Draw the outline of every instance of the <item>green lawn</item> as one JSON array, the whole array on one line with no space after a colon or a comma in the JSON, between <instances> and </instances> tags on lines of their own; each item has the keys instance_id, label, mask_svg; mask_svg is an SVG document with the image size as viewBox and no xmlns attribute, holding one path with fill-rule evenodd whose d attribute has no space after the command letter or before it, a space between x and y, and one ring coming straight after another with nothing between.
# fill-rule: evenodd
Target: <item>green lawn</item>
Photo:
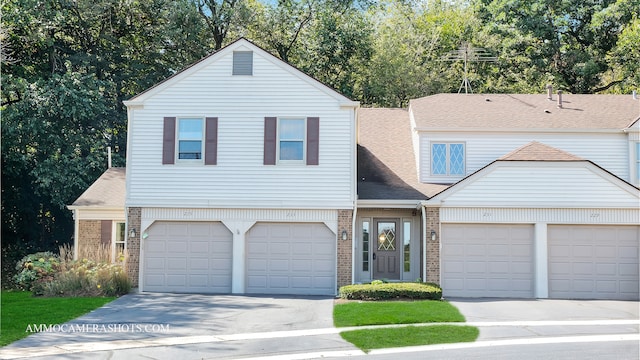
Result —
<instances>
[{"instance_id":1,"label":"green lawn","mask_svg":"<svg viewBox=\"0 0 640 360\"><path fill-rule=\"evenodd\" d=\"M344 332L340 334L344 339L352 343L357 347L366 352L374 349L425 345L436 344L466 342L472 342L476 340L479 334L479 330L471 326L447 325L435 325L431 326L409 326L397 328L356 330Z\"/></svg>"},{"instance_id":2,"label":"green lawn","mask_svg":"<svg viewBox=\"0 0 640 360\"><path fill-rule=\"evenodd\" d=\"M360 302L351 302L334 305L334 323L336 327L373 325L398 324L430 323L435 322L464 322L465 318L454 306L444 301L427 300L423 301L382 301Z\"/></svg>"},{"instance_id":3,"label":"green lawn","mask_svg":"<svg viewBox=\"0 0 640 360\"><path fill-rule=\"evenodd\" d=\"M80 316L104 305L115 299L115 297L69 298L53 298L33 297L30 292L22 292L2 291L0 301L1 305L0 312L0 347L30 335L30 333L25 331L29 324L61 324Z\"/></svg>"},{"instance_id":4,"label":"green lawn","mask_svg":"<svg viewBox=\"0 0 640 360\"><path fill-rule=\"evenodd\" d=\"M464 316L452 305L444 301L424 300L426 301L387 301L353 302L338 304L334 305L334 323L336 327L376 325L453 322L460 323L465 321ZM429 326L412 326L345 331L340 334L343 338L366 352L372 349L463 342L471 342L476 340L480 331L475 327L459 325L431 325Z\"/></svg>"}]
</instances>

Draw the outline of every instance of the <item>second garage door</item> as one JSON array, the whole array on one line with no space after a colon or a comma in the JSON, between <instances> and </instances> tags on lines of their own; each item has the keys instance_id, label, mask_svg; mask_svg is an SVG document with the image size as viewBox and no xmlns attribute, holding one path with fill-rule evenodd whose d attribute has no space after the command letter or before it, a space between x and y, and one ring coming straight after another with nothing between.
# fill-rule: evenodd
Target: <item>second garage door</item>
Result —
<instances>
[{"instance_id":1,"label":"second garage door","mask_svg":"<svg viewBox=\"0 0 640 360\"><path fill-rule=\"evenodd\" d=\"M548 227L549 267L549 297L556 298L603 299L638 300L639 296L639 226L596 226L574 225L557 225Z\"/></svg>"},{"instance_id":2,"label":"second garage door","mask_svg":"<svg viewBox=\"0 0 640 360\"><path fill-rule=\"evenodd\" d=\"M174 222L160 221L153 224L147 231L148 237L143 240L143 291L189 293L231 293L232 245L232 234L221 222Z\"/></svg>"},{"instance_id":3,"label":"second garage door","mask_svg":"<svg viewBox=\"0 0 640 360\"><path fill-rule=\"evenodd\" d=\"M336 236L323 223L256 223L247 234L247 247L246 251L247 261L247 293L278 294L333 295L336 291Z\"/></svg>"},{"instance_id":4,"label":"second garage door","mask_svg":"<svg viewBox=\"0 0 640 360\"><path fill-rule=\"evenodd\" d=\"M444 296L479 297L504 297L527 298L533 297L534 274L533 257L533 225L475 224L443 224L441 237L442 245L442 287Z\"/></svg>"}]
</instances>

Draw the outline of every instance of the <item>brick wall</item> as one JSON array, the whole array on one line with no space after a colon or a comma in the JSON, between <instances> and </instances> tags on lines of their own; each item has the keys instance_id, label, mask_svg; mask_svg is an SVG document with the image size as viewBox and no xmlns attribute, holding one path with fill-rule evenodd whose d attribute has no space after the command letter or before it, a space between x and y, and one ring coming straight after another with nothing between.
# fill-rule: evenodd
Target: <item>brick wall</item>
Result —
<instances>
[{"instance_id":1,"label":"brick wall","mask_svg":"<svg viewBox=\"0 0 640 360\"><path fill-rule=\"evenodd\" d=\"M79 259L86 257L86 255L95 252L101 245L101 220L80 220L78 223L78 248L76 251Z\"/></svg>"},{"instance_id":2,"label":"brick wall","mask_svg":"<svg viewBox=\"0 0 640 360\"><path fill-rule=\"evenodd\" d=\"M353 210L338 210L338 219L337 262L338 260L337 269L337 279L338 287L346 285L352 284L352 235L352 228ZM347 230L347 240L342 240L342 234L343 230Z\"/></svg>"},{"instance_id":3,"label":"brick wall","mask_svg":"<svg viewBox=\"0 0 640 360\"><path fill-rule=\"evenodd\" d=\"M127 215L128 232L132 229L136 230L136 238L129 238L127 234L127 257L126 264L127 272L132 282L132 287L138 287L140 255L140 240L142 235L141 226L141 208L128 208Z\"/></svg>"},{"instance_id":4,"label":"brick wall","mask_svg":"<svg viewBox=\"0 0 640 360\"><path fill-rule=\"evenodd\" d=\"M427 277L426 281L440 284L440 223L439 216L440 208L428 207L426 208L427 224L426 232L427 238ZM431 241L431 232L432 230L436 231L436 241Z\"/></svg>"}]
</instances>

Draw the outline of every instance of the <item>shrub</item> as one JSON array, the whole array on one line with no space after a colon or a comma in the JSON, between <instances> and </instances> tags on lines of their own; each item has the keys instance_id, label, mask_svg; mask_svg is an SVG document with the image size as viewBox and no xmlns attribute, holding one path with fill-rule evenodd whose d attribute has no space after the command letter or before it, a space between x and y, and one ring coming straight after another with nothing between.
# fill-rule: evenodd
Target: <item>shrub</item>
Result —
<instances>
[{"instance_id":1,"label":"shrub","mask_svg":"<svg viewBox=\"0 0 640 360\"><path fill-rule=\"evenodd\" d=\"M123 269L121 265L82 259L82 260L66 262L62 267L60 272L51 280L38 285L37 289L42 295L51 297L56 296L118 296L126 294L131 290L131 282Z\"/></svg>"},{"instance_id":2,"label":"shrub","mask_svg":"<svg viewBox=\"0 0 640 360\"><path fill-rule=\"evenodd\" d=\"M16 267L18 273L14 276L14 280L18 286L25 290L33 291L34 284L51 280L60 267L60 258L51 252L38 252L36 253L27 255L17 262Z\"/></svg>"},{"instance_id":3,"label":"shrub","mask_svg":"<svg viewBox=\"0 0 640 360\"><path fill-rule=\"evenodd\" d=\"M407 299L440 300L442 297L442 290L437 284L431 283L379 283L374 281L370 284L347 285L340 288L339 295L342 299L371 301L380 300Z\"/></svg>"}]
</instances>

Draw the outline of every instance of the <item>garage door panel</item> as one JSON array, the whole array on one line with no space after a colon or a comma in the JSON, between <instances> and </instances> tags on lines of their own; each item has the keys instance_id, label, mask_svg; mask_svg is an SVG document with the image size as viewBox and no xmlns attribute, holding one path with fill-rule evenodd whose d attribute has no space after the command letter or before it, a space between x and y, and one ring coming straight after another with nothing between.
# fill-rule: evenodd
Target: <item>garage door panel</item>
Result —
<instances>
[{"instance_id":1,"label":"garage door panel","mask_svg":"<svg viewBox=\"0 0 640 360\"><path fill-rule=\"evenodd\" d=\"M147 232L149 236L144 240L143 247L144 264L143 275L143 291L150 291L187 293L191 292L206 293L229 293L231 289L231 264L232 236L225 226L219 222L155 222Z\"/></svg>"},{"instance_id":2,"label":"garage door panel","mask_svg":"<svg viewBox=\"0 0 640 360\"><path fill-rule=\"evenodd\" d=\"M249 230L246 237L247 245L247 293L284 294L306 294L329 295L335 294L336 282L336 252L335 248L336 236L323 223L258 223ZM264 248L269 250L265 252L255 250ZM266 262L267 268L262 267Z\"/></svg>"},{"instance_id":3,"label":"garage door panel","mask_svg":"<svg viewBox=\"0 0 640 360\"><path fill-rule=\"evenodd\" d=\"M638 255L640 239L638 226L576 225L549 225L548 230L549 272L549 295L553 298L606 299L635 300L639 298L638 287L639 277ZM568 248L569 252L563 251Z\"/></svg>"},{"instance_id":4,"label":"garage door panel","mask_svg":"<svg viewBox=\"0 0 640 360\"><path fill-rule=\"evenodd\" d=\"M533 225L477 224L442 224L442 263L443 291L445 296L486 297L533 297Z\"/></svg>"}]
</instances>

